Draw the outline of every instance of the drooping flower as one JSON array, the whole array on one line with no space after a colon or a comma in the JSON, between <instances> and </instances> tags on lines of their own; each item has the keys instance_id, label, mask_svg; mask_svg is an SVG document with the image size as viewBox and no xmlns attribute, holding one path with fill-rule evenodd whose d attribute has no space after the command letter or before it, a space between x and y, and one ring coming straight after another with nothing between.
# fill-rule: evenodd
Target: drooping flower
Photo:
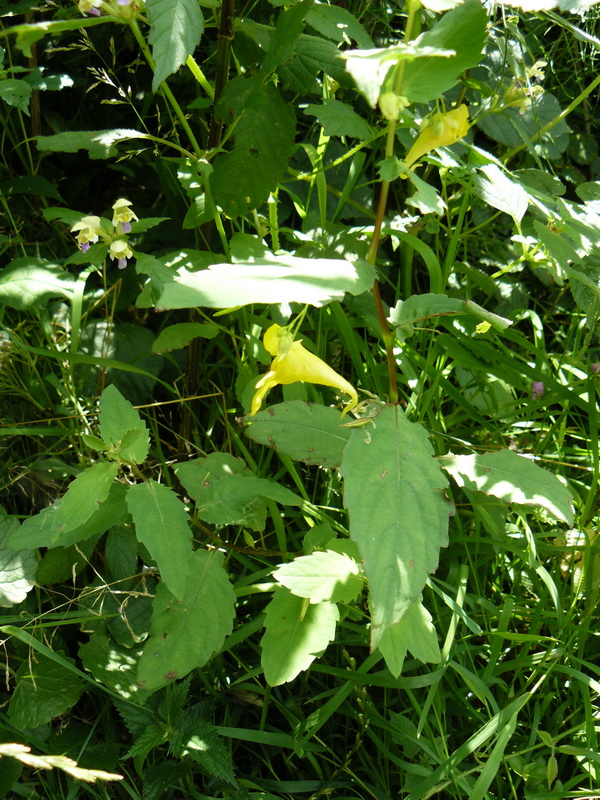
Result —
<instances>
[{"instance_id":1,"label":"drooping flower","mask_svg":"<svg viewBox=\"0 0 600 800\"><path fill-rule=\"evenodd\" d=\"M138 219L137 215L129 208L132 204L131 202L123 198L116 200L112 207L113 211L113 217L112 221L115 228L120 222L122 233L129 233L131 230L131 221L133 220L137 221Z\"/></svg>"},{"instance_id":2,"label":"drooping flower","mask_svg":"<svg viewBox=\"0 0 600 800\"><path fill-rule=\"evenodd\" d=\"M342 413L342 417L359 402L357 393L353 386L323 361L305 348L300 341L294 341L292 336L286 328L273 323L264 334L263 341L266 349L274 358L269 371L256 382L256 391L252 400L250 416L256 414L269 390L278 384L287 385L301 381L333 387L349 395L350 399Z\"/></svg>"},{"instance_id":3,"label":"drooping flower","mask_svg":"<svg viewBox=\"0 0 600 800\"><path fill-rule=\"evenodd\" d=\"M437 113L432 116L426 127L422 130L410 149L405 159L405 166L409 168L420 158L427 153L437 148L454 144L466 136L469 127L467 106L463 104L447 113Z\"/></svg>"},{"instance_id":4,"label":"drooping flower","mask_svg":"<svg viewBox=\"0 0 600 800\"><path fill-rule=\"evenodd\" d=\"M100 236L104 235L104 231L102 230L100 217L96 216L86 216L70 228L72 233L76 233L76 239L82 251L85 252L88 250L90 245L98 242Z\"/></svg>"},{"instance_id":5,"label":"drooping flower","mask_svg":"<svg viewBox=\"0 0 600 800\"><path fill-rule=\"evenodd\" d=\"M83 14L90 14L96 16L100 16L101 12L101 7L104 0L79 0L78 5L79 11Z\"/></svg>"},{"instance_id":6,"label":"drooping flower","mask_svg":"<svg viewBox=\"0 0 600 800\"><path fill-rule=\"evenodd\" d=\"M133 258L133 253L127 241L123 239L117 239L111 243L109 249L109 255L113 260L117 260L118 264L117 265L119 269L124 269L127 265L127 259Z\"/></svg>"}]
</instances>

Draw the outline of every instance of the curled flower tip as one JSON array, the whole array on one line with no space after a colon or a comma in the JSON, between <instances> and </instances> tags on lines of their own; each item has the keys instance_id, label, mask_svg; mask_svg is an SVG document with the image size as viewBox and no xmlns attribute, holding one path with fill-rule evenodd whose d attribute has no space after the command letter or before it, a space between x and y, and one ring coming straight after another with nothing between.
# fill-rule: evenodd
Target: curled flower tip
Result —
<instances>
[{"instance_id":1,"label":"curled flower tip","mask_svg":"<svg viewBox=\"0 0 600 800\"><path fill-rule=\"evenodd\" d=\"M86 252L90 245L99 242L99 237L103 234L100 217L96 216L84 216L81 220L71 227L70 231L76 234L76 239L83 252Z\"/></svg>"},{"instance_id":2,"label":"curled flower tip","mask_svg":"<svg viewBox=\"0 0 600 800\"><path fill-rule=\"evenodd\" d=\"M531 396L534 401L540 398L544 394L545 390L545 384L541 381L534 381L531 385Z\"/></svg>"},{"instance_id":3,"label":"curled flower tip","mask_svg":"<svg viewBox=\"0 0 600 800\"><path fill-rule=\"evenodd\" d=\"M409 168L420 158L427 153L440 147L449 146L459 141L465 137L469 129L468 112L467 106L463 104L447 113L437 113L432 116L426 127L422 130L410 149L405 159L405 166Z\"/></svg>"},{"instance_id":4,"label":"curled flower tip","mask_svg":"<svg viewBox=\"0 0 600 800\"><path fill-rule=\"evenodd\" d=\"M300 341L295 341L287 329L274 323L264 334L263 341L266 349L274 358L269 371L259 379L255 385L256 390L252 401L250 415L256 414L269 390L278 384L287 385L300 381L333 387L349 395L350 399L342 412L342 417L358 403L358 396L354 387L321 359L306 349Z\"/></svg>"},{"instance_id":5,"label":"curled flower tip","mask_svg":"<svg viewBox=\"0 0 600 800\"><path fill-rule=\"evenodd\" d=\"M127 259L133 258L133 253L129 246L127 241L123 239L117 239L110 244L109 253L110 258L117 261L117 265L119 269L124 269L127 265Z\"/></svg>"},{"instance_id":6,"label":"curled flower tip","mask_svg":"<svg viewBox=\"0 0 600 800\"><path fill-rule=\"evenodd\" d=\"M129 208L132 204L132 202L120 197L112 206L113 212L113 225L117 226L118 223L125 224L129 224L129 229L127 230L123 229L123 232L129 232L131 228L130 224L132 220L138 221L137 215Z\"/></svg>"}]
</instances>

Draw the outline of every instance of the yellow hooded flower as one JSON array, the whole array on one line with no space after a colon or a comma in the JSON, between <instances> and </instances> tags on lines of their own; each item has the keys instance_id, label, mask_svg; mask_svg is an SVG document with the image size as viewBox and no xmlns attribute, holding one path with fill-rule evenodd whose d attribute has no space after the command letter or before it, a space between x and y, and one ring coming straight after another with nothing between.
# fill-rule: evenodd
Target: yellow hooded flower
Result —
<instances>
[{"instance_id":1,"label":"yellow hooded flower","mask_svg":"<svg viewBox=\"0 0 600 800\"><path fill-rule=\"evenodd\" d=\"M410 168L417 160L427 153L440 147L449 146L456 143L466 136L469 126L467 106L463 104L447 113L437 113L432 116L429 122L419 135L409 151L405 159L405 166Z\"/></svg>"},{"instance_id":2,"label":"yellow hooded flower","mask_svg":"<svg viewBox=\"0 0 600 800\"><path fill-rule=\"evenodd\" d=\"M274 323L264 334L263 341L266 349L274 358L270 371L260 378L255 386L256 390L252 401L250 415L256 414L269 390L278 384L286 385L301 381L334 387L349 395L350 399L342 413L342 417L358 403L357 393L353 386L318 357L304 348L300 341L294 341L288 330Z\"/></svg>"}]
</instances>

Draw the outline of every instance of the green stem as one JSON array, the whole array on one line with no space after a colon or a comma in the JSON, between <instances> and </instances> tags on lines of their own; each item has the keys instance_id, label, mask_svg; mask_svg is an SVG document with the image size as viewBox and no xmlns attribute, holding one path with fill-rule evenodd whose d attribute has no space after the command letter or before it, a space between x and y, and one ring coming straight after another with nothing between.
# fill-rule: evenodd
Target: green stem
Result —
<instances>
[{"instance_id":1,"label":"green stem","mask_svg":"<svg viewBox=\"0 0 600 800\"><path fill-rule=\"evenodd\" d=\"M195 155L198 159L202 158L203 152L177 100L166 82L163 82L160 87L161 91L170 104L187 136ZM153 72L157 69L152 55L138 24L137 19L133 18L129 22L130 27L139 46Z\"/></svg>"},{"instance_id":2,"label":"green stem","mask_svg":"<svg viewBox=\"0 0 600 800\"><path fill-rule=\"evenodd\" d=\"M579 106L596 88L600 83L600 73L562 112L538 131L526 142L514 147L505 154L502 160L505 164L516 154L522 150L529 144L538 140Z\"/></svg>"}]
</instances>

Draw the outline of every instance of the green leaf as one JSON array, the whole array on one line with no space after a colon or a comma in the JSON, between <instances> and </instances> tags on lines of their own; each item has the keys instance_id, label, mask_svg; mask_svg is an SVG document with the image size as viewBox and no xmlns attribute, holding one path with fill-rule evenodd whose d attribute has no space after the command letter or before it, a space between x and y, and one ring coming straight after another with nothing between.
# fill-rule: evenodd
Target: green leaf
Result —
<instances>
[{"instance_id":1,"label":"green leaf","mask_svg":"<svg viewBox=\"0 0 600 800\"><path fill-rule=\"evenodd\" d=\"M151 27L148 39L153 48L152 52L155 63L155 70L152 85L153 92L157 91L161 83L170 75L176 72L198 46L204 29L204 18L197 0L146 0L146 10Z\"/></svg>"},{"instance_id":2,"label":"green leaf","mask_svg":"<svg viewBox=\"0 0 600 800\"><path fill-rule=\"evenodd\" d=\"M479 0L467 0L446 14L428 31L420 35L414 42L414 46L455 51L455 55L443 60L436 58L420 58L405 64L400 94L415 103L425 103L438 98L456 84L459 76L466 70L478 65L487 36L488 15Z\"/></svg>"},{"instance_id":3,"label":"green leaf","mask_svg":"<svg viewBox=\"0 0 600 800\"><path fill-rule=\"evenodd\" d=\"M87 522L107 498L111 487L117 475L119 465L108 462L99 462L81 472L69 486L68 490L62 498L54 514L53 525L54 530L53 539L57 540L61 534L75 529Z\"/></svg>"},{"instance_id":4,"label":"green leaf","mask_svg":"<svg viewBox=\"0 0 600 800\"><path fill-rule=\"evenodd\" d=\"M404 168L407 173L408 180L412 183L415 188L415 192L406 199L406 204L417 209L422 214L434 214L441 215L446 208L446 204L436 190L430 184L423 180L413 172Z\"/></svg>"},{"instance_id":5,"label":"green leaf","mask_svg":"<svg viewBox=\"0 0 600 800\"><path fill-rule=\"evenodd\" d=\"M48 197L61 202L62 198L56 185L47 179L39 175L24 175L0 182L0 190L7 196L18 194L34 195L40 197ZM75 224L76 220L71 224Z\"/></svg>"},{"instance_id":6,"label":"green leaf","mask_svg":"<svg viewBox=\"0 0 600 800\"><path fill-rule=\"evenodd\" d=\"M421 327L428 324L431 319L448 317L452 319L458 314L468 314L489 323L498 330L503 330L512 324L509 320L486 310L472 301L449 297L442 294L427 293L418 295L411 295L404 301L399 301L390 311L388 319L391 325L397 329L396 334L401 341L414 334L416 325Z\"/></svg>"},{"instance_id":7,"label":"green leaf","mask_svg":"<svg viewBox=\"0 0 600 800\"><path fill-rule=\"evenodd\" d=\"M556 476L540 467L529 459L510 450L502 450L485 454L461 455L448 454L439 459L441 465L452 476L459 486L472 490L477 490L511 503L542 508L556 518L572 526L573 522L573 512L570 492Z\"/></svg>"},{"instance_id":8,"label":"green leaf","mask_svg":"<svg viewBox=\"0 0 600 800\"><path fill-rule=\"evenodd\" d=\"M384 630L398 621L412 602L419 597L429 573L437 568L440 548L447 545L448 516L452 508L441 491L448 483L433 455L427 432L421 425L409 422L399 406L387 406L364 427L354 429L342 459L341 473L344 478L344 500L350 516L350 536L358 544L369 583L372 618L371 645L376 647Z\"/></svg>"},{"instance_id":9,"label":"green leaf","mask_svg":"<svg viewBox=\"0 0 600 800\"><path fill-rule=\"evenodd\" d=\"M108 532L105 543L105 556L111 582L121 582L134 577L137 571L137 556L138 544L131 526L120 526L115 526ZM121 583L120 588L127 588Z\"/></svg>"},{"instance_id":10,"label":"green leaf","mask_svg":"<svg viewBox=\"0 0 600 800\"><path fill-rule=\"evenodd\" d=\"M304 28L304 19L313 4L313 0L303 0L296 5L281 12L278 17L274 33L271 39L270 45L261 67L260 74L264 80L282 64L290 60L293 54L294 44L302 33Z\"/></svg>"},{"instance_id":11,"label":"green leaf","mask_svg":"<svg viewBox=\"0 0 600 800\"><path fill-rule=\"evenodd\" d=\"M31 47L47 35L55 35L67 31L74 31L114 21L114 18L106 16L98 18L83 18L78 16L69 20L46 21L33 24L25 24L11 27L10 32L16 36L16 46L28 58L32 58L32 52ZM24 14L25 10L17 10L13 13Z\"/></svg>"},{"instance_id":12,"label":"green leaf","mask_svg":"<svg viewBox=\"0 0 600 800\"><path fill-rule=\"evenodd\" d=\"M235 145L231 151L220 155L215 159L211 183L215 201L220 205L227 216L234 218L262 205L284 176L294 144L295 126L295 116L292 109L282 98L272 82L263 85L259 76L252 78L237 77L229 82L217 106L217 117L225 122L235 118ZM224 308L235 304L230 302Z\"/></svg>"},{"instance_id":13,"label":"green leaf","mask_svg":"<svg viewBox=\"0 0 600 800\"><path fill-rule=\"evenodd\" d=\"M117 447L121 457L126 461L138 464L143 463L147 457L149 451L150 441L147 427L138 412L114 385L110 385L103 391L99 403L99 427L101 436L104 441Z\"/></svg>"},{"instance_id":14,"label":"green leaf","mask_svg":"<svg viewBox=\"0 0 600 800\"><path fill-rule=\"evenodd\" d=\"M215 525L238 524L246 524L256 530L264 530L265 497L285 505L301 505L303 501L291 491L271 480L257 477L248 469L242 459L237 459L225 453L214 453L206 457L179 464L175 468L176 473L191 498L195 501L198 515L203 520Z\"/></svg>"},{"instance_id":15,"label":"green leaf","mask_svg":"<svg viewBox=\"0 0 600 800\"><path fill-rule=\"evenodd\" d=\"M342 259L301 258L288 253L275 255L256 237L244 234L235 234L231 243L232 263L213 264L207 269L192 272L181 267L171 282L165 284L156 304L164 308L189 308L193 307L228 308L258 303L269 304L288 302L306 303L321 306L333 300L342 300L345 292L358 295L371 288L375 277L374 269L366 261L358 260L353 263Z\"/></svg>"},{"instance_id":16,"label":"green leaf","mask_svg":"<svg viewBox=\"0 0 600 800\"><path fill-rule=\"evenodd\" d=\"M114 525L122 523L127 513L125 501L126 487L119 483L113 483L105 501L99 504L93 515L82 525L70 530L62 529L57 520L57 516L60 500L53 505L26 519L18 530L13 532L10 538L10 547L14 549L44 547L63 547L82 542L95 535L103 533Z\"/></svg>"},{"instance_id":17,"label":"green leaf","mask_svg":"<svg viewBox=\"0 0 600 800\"><path fill-rule=\"evenodd\" d=\"M311 404L298 400L289 402L273 405L251 417L246 418L250 423L244 431L248 437L266 446L272 447L278 452L298 461L332 468L340 465L344 449L352 431L341 423L339 411L319 404Z\"/></svg>"},{"instance_id":18,"label":"green leaf","mask_svg":"<svg viewBox=\"0 0 600 800\"><path fill-rule=\"evenodd\" d=\"M16 551L8 544L9 537L21 527L16 517L7 516L3 509L0 509L0 607L8 607L21 602L26 598L28 592L33 589L37 567L37 560L33 551L30 548Z\"/></svg>"},{"instance_id":19,"label":"green leaf","mask_svg":"<svg viewBox=\"0 0 600 800\"><path fill-rule=\"evenodd\" d=\"M307 669L317 657L321 655L335 635L336 622L340 619L337 605L329 602L314 604L308 604L306 600L295 596L287 589L282 587L276 590L266 610L265 623L265 632L261 640L262 654L261 662L263 667L266 681L270 686L275 686L291 681L301 672Z\"/></svg>"},{"instance_id":20,"label":"green leaf","mask_svg":"<svg viewBox=\"0 0 600 800\"><path fill-rule=\"evenodd\" d=\"M130 487L127 493L127 505L135 523L137 539L144 544L157 564L163 581L175 597L181 599L185 592L190 557L192 553L191 534L184 505L170 488L152 480Z\"/></svg>"},{"instance_id":21,"label":"green leaf","mask_svg":"<svg viewBox=\"0 0 600 800\"><path fill-rule=\"evenodd\" d=\"M0 303L18 310L27 310L37 307L46 305L49 299L55 297L65 297L71 300L76 283L75 279L66 271L54 262L27 256L15 259L0 271Z\"/></svg>"},{"instance_id":22,"label":"green leaf","mask_svg":"<svg viewBox=\"0 0 600 800\"><path fill-rule=\"evenodd\" d=\"M115 144L133 139L153 139L151 135L131 129L110 129L112 130L89 131L70 131L48 136L37 136L37 148L44 151L75 153L81 149L87 150L91 159L105 159L115 157L118 153Z\"/></svg>"},{"instance_id":23,"label":"green leaf","mask_svg":"<svg viewBox=\"0 0 600 800\"><path fill-rule=\"evenodd\" d=\"M79 655L86 670L90 672L95 679L123 697L142 704L148 695L136 685L136 671L140 653L117 646L101 633L94 633L86 644L81 645L79 649Z\"/></svg>"},{"instance_id":24,"label":"green leaf","mask_svg":"<svg viewBox=\"0 0 600 800\"><path fill-rule=\"evenodd\" d=\"M309 555L298 557L293 561L278 568L273 574L274 578L298 597L310 599L311 605L324 601L349 603L353 601L362 590L363 582L358 565L355 560L346 555L329 550L317 551Z\"/></svg>"},{"instance_id":25,"label":"green leaf","mask_svg":"<svg viewBox=\"0 0 600 800\"><path fill-rule=\"evenodd\" d=\"M326 135L331 136L347 136L364 140L369 138L372 133L370 125L354 111L350 105L331 98L325 98L321 105L310 104L305 108L304 113L316 117L323 128ZM324 5L323 8L333 8Z\"/></svg>"},{"instance_id":26,"label":"green leaf","mask_svg":"<svg viewBox=\"0 0 600 800\"><path fill-rule=\"evenodd\" d=\"M83 683L67 667L36 653L24 661L16 675L17 683L10 702L8 711L11 722L17 729L35 728L40 725L48 723L54 718L62 715L78 701L83 691ZM74 665L72 658L64 660ZM57 653L63 660L63 654Z\"/></svg>"},{"instance_id":27,"label":"green leaf","mask_svg":"<svg viewBox=\"0 0 600 800\"><path fill-rule=\"evenodd\" d=\"M215 727L206 716L206 709L205 704L201 703L185 710L174 734L170 741L170 749L177 758L187 757L200 764L209 775L232 784L236 785L230 748L226 746L224 740L218 733Z\"/></svg>"},{"instance_id":28,"label":"green leaf","mask_svg":"<svg viewBox=\"0 0 600 800\"><path fill-rule=\"evenodd\" d=\"M2 100L8 105L16 107L25 114L29 115L29 104L32 92L32 87L26 81L17 79L5 78L0 80L0 100Z\"/></svg>"},{"instance_id":29,"label":"green leaf","mask_svg":"<svg viewBox=\"0 0 600 800\"><path fill-rule=\"evenodd\" d=\"M215 338L219 333L219 329L217 325L212 323L178 323L163 329L155 341L152 347L152 352L159 353L163 353L183 348L192 340L199 337L210 339Z\"/></svg>"},{"instance_id":30,"label":"green leaf","mask_svg":"<svg viewBox=\"0 0 600 800\"><path fill-rule=\"evenodd\" d=\"M159 584L155 598L150 638L145 646L138 670L138 684L144 689L155 690L188 673L193 669L204 665L223 644L225 637L232 632L235 595L223 566L223 556L220 552L197 550L187 558L188 575L185 591L181 600L176 600L164 584Z\"/></svg>"},{"instance_id":31,"label":"green leaf","mask_svg":"<svg viewBox=\"0 0 600 800\"><path fill-rule=\"evenodd\" d=\"M373 43L363 25L345 8L333 5L318 4L313 6L306 16L306 22L322 35L340 44L346 44L351 40L355 41L360 48L373 48Z\"/></svg>"},{"instance_id":32,"label":"green leaf","mask_svg":"<svg viewBox=\"0 0 600 800\"><path fill-rule=\"evenodd\" d=\"M386 662L388 668L394 677L398 677L401 672L406 651L409 650L413 656L423 662L439 663L441 656L436 632L432 622L432 618L421 602L415 602L409 606L402 618L392 626L386 629L381 637L378 646Z\"/></svg>"},{"instance_id":33,"label":"green leaf","mask_svg":"<svg viewBox=\"0 0 600 800\"><path fill-rule=\"evenodd\" d=\"M487 204L510 215L519 224L528 208L528 194L519 182L513 181L495 164L491 163L478 168L483 176L475 175L473 179L475 193Z\"/></svg>"}]
</instances>

